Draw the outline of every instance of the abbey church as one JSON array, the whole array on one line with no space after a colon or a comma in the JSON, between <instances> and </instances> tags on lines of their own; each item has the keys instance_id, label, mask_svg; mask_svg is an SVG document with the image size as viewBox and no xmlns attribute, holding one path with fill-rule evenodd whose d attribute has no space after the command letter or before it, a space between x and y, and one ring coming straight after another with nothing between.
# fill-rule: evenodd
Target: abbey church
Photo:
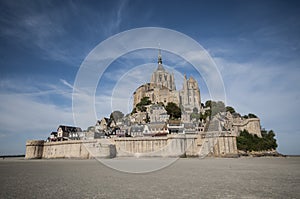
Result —
<instances>
[{"instance_id":1,"label":"abbey church","mask_svg":"<svg viewBox=\"0 0 300 199\"><path fill-rule=\"evenodd\" d=\"M151 77L151 81L137 88L133 94L134 100L134 108L144 97L148 97L151 103L147 105L146 110L133 111L125 116L123 114L118 118L111 114L110 118L105 118L98 120L94 126L90 126L86 131L82 131L80 127L73 127L60 125L57 132L52 132L45 143L43 140L31 140L26 143L26 158L58 158L71 157L78 158L101 157L107 158L132 156L139 157L142 155L146 157L182 157L186 156L201 157L208 155L212 155L218 157L234 157L238 156L237 138L244 129L258 138L263 138L261 131L260 124L260 119L253 114L243 118L239 113L227 111L220 111L214 115L207 115L205 119L196 119L192 113L206 113L211 107L201 107L200 89L197 81L192 77L187 78L185 74L181 90L176 90L174 74L164 70L161 53L159 50L158 57L158 65ZM165 108L161 103L166 106L170 102L177 104L181 109L181 116L180 120L172 119ZM88 146L88 152L82 149Z\"/></svg>"},{"instance_id":2,"label":"abbey church","mask_svg":"<svg viewBox=\"0 0 300 199\"><path fill-rule=\"evenodd\" d=\"M152 103L158 103L162 102L166 106L170 101L176 104L181 108L183 113L191 113L196 107L197 112L201 111L201 105L200 90L197 81L191 76L188 80L185 74L184 79L183 85L181 90L176 90L174 74L170 74L169 72L165 70L163 66L162 61L161 51L159 49L158 60L158 64L157 68L153 73L151 77L151 82L140 86L141 87L137 88L133 95L134 102L133 105L134 107L140 102L143 97L149 97Z\"/></svg>"}]
</instances>

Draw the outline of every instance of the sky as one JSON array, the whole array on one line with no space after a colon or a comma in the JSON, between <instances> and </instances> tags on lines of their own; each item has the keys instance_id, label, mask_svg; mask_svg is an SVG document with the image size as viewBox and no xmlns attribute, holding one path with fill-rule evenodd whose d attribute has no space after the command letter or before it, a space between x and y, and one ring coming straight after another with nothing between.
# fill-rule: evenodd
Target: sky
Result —
<instances>
[{"instance_id":1,"label":"sky","mask_svg":"<svg viewBox=\"0 0 300 199\"><path fill-rule=\"evenodd\" d=\"M144 27L154 27L170 29L184 34L196 41L209 53L223 80L226 96L226 105L233 106L241 115L253 113L260 117L262 127L275 132L278 145L278 152L285 154L300 154L299 140L300 136L299 118L300 108L300 3L296 1L255 1L179 1L175 0L131 1L67 1L0 0L0 155L24 154L26 139L46 139L52 131L56 131L60 124L75 125L72 100L74 96L76 77L87 56L101 43L121 32ZM97 118L108 116L111 110L118 109L126 113L131 109L132 93L137 86L150 80L151 73L155 70L157 59L157 49L143 49L128 53L116 58L99 78L95 93L94 104ZM175 74L177 89L181 89L183 73L194 77L199 81L202 103L211 98L202 74L197 73L192 66L179 56L163 50L162 54L164 67ZM164 36L155 45L163 49ZM126 103L118 101L119 98L126 98ZM93 126L97 121L87 121Z\"/></svg>"}]
</instances>

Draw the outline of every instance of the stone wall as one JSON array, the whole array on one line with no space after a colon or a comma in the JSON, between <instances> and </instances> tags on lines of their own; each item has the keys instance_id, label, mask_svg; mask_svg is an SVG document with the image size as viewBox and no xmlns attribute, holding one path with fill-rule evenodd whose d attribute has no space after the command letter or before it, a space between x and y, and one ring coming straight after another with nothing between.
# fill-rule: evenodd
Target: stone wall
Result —
<instances>
[{"instance_id":1,"label":"stone wall","mask_svg":"<svg viewBox=\"0 0 300 199\"><path fill-rule=\"evenodd\" d=\"M260 119L258 118L249 118L239 122L235 122L234 121L233 126L237 128L238 132L239 131L247 130L250 134L257 135L258 137L262 137L261 132L260 123Z\"/></svg>"},{"instance_id":2,"label":"stone wall","mask_svg":"<svg viewBox=\"0 0 300 199\"><path fill-rule=\"evenodd\" d=\"M147 137L125 138L117 138L113 141L115 141L117 153L117 157L135 156L138 157L176 157L185 156L188 152L188 155L195 155L194 146L190 146L195 144L195 140L197 139L197 135L173 134L175 135L169 135L166 137Z\"/></svg>"},{"instance_id":3,"label":"stone wall","mask_svg":"<svg viewBox=\"0 0 300 199\"><path fill-rule=\"evenodd\" d=\"M216 134L203 135L173 134L163 137L141 137L129 138L125 137L121 138L103 139L99 139L84 141L71 141L55 142L33 141L28 141L26 145L26 159L39 158L80 158L84 159L95 158L133 157L183 157L187 156L200 157L211 156L220 157L233 156L238 154L236 142L236 137L227 133L216 136L211 136Z\"/></svg>"},{"instance_id":4,"label":"stone wall","mask_svg":"<svg viewBox=\"0 0 300 199\"><path fill-rule=\"evenodd\" d=\"M26 142L26 152L25 159L44 158L74 158L87 159L96 157L105 158L113 158L116 154L115 145L111 144L106 140L102 139L97 139L93 140L86 141L76 140L72 141L52 142L44 142L43 140L33 141L31 140Z\"/></svg>"},{"instance_id":5,"label":"stone wall","mask_svg":"<svg viewBox=\"0 0 300 199\"><path fill-rule=\"evenodd\" d=\"M232 134L229 132L222 133L218 132L210 132L209 134L203 135L202 139L197 139L198 151L198 156L203 157L207 156L222 157L237 157L238 153L236 141L236 136Z\"/></svg>"},{"instance_id":6,"label":"stone wall","mask_svg":"<svg viewBox=\"0 0 300 199\"><path fill-rule=\"evenodd\" d=\"M39 159L43 157L43 153L44 141L42 140L28 140L26 143L26 154L25 158L28 159Z\"/></svg>"},{"instance_id":7,"label":"stone wall","mask_svg":"<svg viewBox=\"0 0 300 199\"><path fill-rule=\"evenodd\" d=\"M214 151L215 156L220 157L224 157L238 154L236 139L235 137L229 136L221 136L223 137L218 137L217 142L217 143L214 147Z\"/></svg>"}]
</instances>

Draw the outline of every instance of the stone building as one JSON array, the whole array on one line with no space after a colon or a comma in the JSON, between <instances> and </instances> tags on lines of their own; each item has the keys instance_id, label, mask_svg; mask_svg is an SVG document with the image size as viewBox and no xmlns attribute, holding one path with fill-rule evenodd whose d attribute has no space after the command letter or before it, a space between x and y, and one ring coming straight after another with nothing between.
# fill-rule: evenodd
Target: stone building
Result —
<instances>
[{"instance_id":1,"label":"stone building","mask_svg":"<svg viewBox=\"0 0 300 199\"><path fill-rule=\"evenodd\" d=\"M149 137L162 136L166 136L169 132L166 123L150 123L148 124L136 124L131 126L129 131L129 135L133 137L142 137L144 136Z\"/></svg>"},{"instance_id":2,"label":"stone building","mask_svg":"<svg viewBox=\"0 0 300 199\"><path fill-rule=\"evenodd\" d=\"M108 130L116 127L116 123L113 119L109 118L107 118L103 117L101 120L97 120L95 127L96 130L99 131L106 131Z\"/></svg>"},{"instance_id":3,"label":"stone building","mask_svg":"<svg viewBox=\"0 0 300 199\"><path fill-rule=\"evenodd\" d=\"M261 132L260 119L258 118L244 118L242 117L238 114L232 114L229 112L221 112L223 113L218 113L210 122L210 127L208 131L212 131L210 128L214 127L214 122L218 121L220 127L218 128L223 128L228 131L233 131L238 133L244 130L246 130L251 134L259 136L257 137L262 137Z\"/></svg>"},{"instance_id":4,"label":"stone building","mask_svg":"<svg viewBox=\"0 0 300 199\"><path fill-rule=\"evenodd\" d=\"M177 91L176 90L174 74L170 74L169 72L165 70L162 64L162 59L160 51L159 50L158 61L158 66L156 70L152 74L150 83L145 83L147 84L142 85L138 88L136 90L134 93L134 107L140 102L143 97L149 97L152 103L156 103L163 102L166 106L168 102L173 102L179 105L179 92Z\"/></svg>"},{"instance_id":5,"label":"stone building","mask_svg":"<svg viewBox=\"0 0 300 199\"><path fill-rule=\"evenodd\" d=\"M168 116L167 112L163 106L158 104L154 104L149 107L150 110L149 111L150 122L152 123L159 122L167 122L169 118L169 114Z\"/></svg>"},{"instance_id":6,"label":"stone building","mask_svg":"<svg viewBox=\"0 0 300 199\"><path fill-rule=\"evenodd\" d=\"M159 50L158 61L158 65L156 70L152 74L150 83L145 83L147 84L142 85L136 89L133 95L133 108L140 102L143 97L148 97L152 103L162 103L166 106L170 102L172 102L183 108L182 112L186 114L182 116L188 120L189 120L189 114L196 108L199 113L201 110L201 105L200 90L197 81L191 76L188 80L185 74L184 81L182 90L176 90L174 74L170 74L169 72L165 70L162 64L162 58L161 53Z\"/></svg>"},{"instance_id":7,"label":"stone building","mask_svg":"<svg viewBox=\"0 0 300 199\"><path fill-rule=\"evenodd\" d=\"M156 103L163 102L165 106L166 104L167 106L168 102L173 102L178 105L179 105L179 92L175 90L171 90L164 86L160 84L161 85L158 85L154 83L147 83L143 85L142 85L136 89L136 90L133 95L134 95L133 98L134 99L133 106L136 107L136 105L140 102L142 98L147 97L151 100L152 103Z\"/></svg>"},{"instance_id":8,"label":"stone building","mask_svg":"<svg viewBox=\"0 0 300 199\"><path fill-rule=\"evenodd\" d=\"M151 79L151 83L156 85L158 88L162 88L165 87L170 90L172 91L176 90L175 83L174 74L169 74L164 68L162 64L162 59L160 50L159 49L158 62L158 66L156 70L156 71L153 72Z\"/></svg>"},{"instance_id":9,"label":"stone building","mask_svg":"<svg viewBox=\"0 0 300 199\"><path fill-rule=\"evenodd\" d=\"M135 113L131 115L130 116L130 123L133 124L145 124L147 120L147 113L145 112L139 112Z\"/></svg>"},{"instance_id":10,"label":"stone building","mask_svg":"<svg viewBox=\"0 0 300 199\"><path fill-rule=\"evenodd\" d=\"M82 132L82 129L78 127L69 126L61 125L60 125L57 130L57 139L61 141L66 140L78 140L80 136L80 132Z\"/></svg>"},{"instance_id":11,"label":"stone building","mask_svg":"<svg viewBox=\"0 0 300 199\"><path fill-rule=\"evenodd\" d=\"M192 77L191 76L188 80L185 74L184 76L183 88L180 92L180 103L184 109L185 112L189 112L189 113L193 112L193 109L196 108L198 113L201 109L201 103L200 90L197 81Z\"/></svg>"}]
</instances>

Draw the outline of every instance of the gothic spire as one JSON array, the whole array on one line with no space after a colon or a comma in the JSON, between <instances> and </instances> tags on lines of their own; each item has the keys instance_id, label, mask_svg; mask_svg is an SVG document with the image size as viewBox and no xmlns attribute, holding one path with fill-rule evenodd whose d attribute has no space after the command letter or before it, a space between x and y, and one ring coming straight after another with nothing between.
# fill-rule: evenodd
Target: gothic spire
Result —
<instances>
[{"instance_id":1,"label":"gothic spire","mask_svg":"<svg viewBox=\"0 0 300 199\"><path fill-rule=\"evenodd\" d=\"M161 49L159 47L158 58L158 64L162 64L162 58L161 53Z\"/></svg>"}]
</instances>

